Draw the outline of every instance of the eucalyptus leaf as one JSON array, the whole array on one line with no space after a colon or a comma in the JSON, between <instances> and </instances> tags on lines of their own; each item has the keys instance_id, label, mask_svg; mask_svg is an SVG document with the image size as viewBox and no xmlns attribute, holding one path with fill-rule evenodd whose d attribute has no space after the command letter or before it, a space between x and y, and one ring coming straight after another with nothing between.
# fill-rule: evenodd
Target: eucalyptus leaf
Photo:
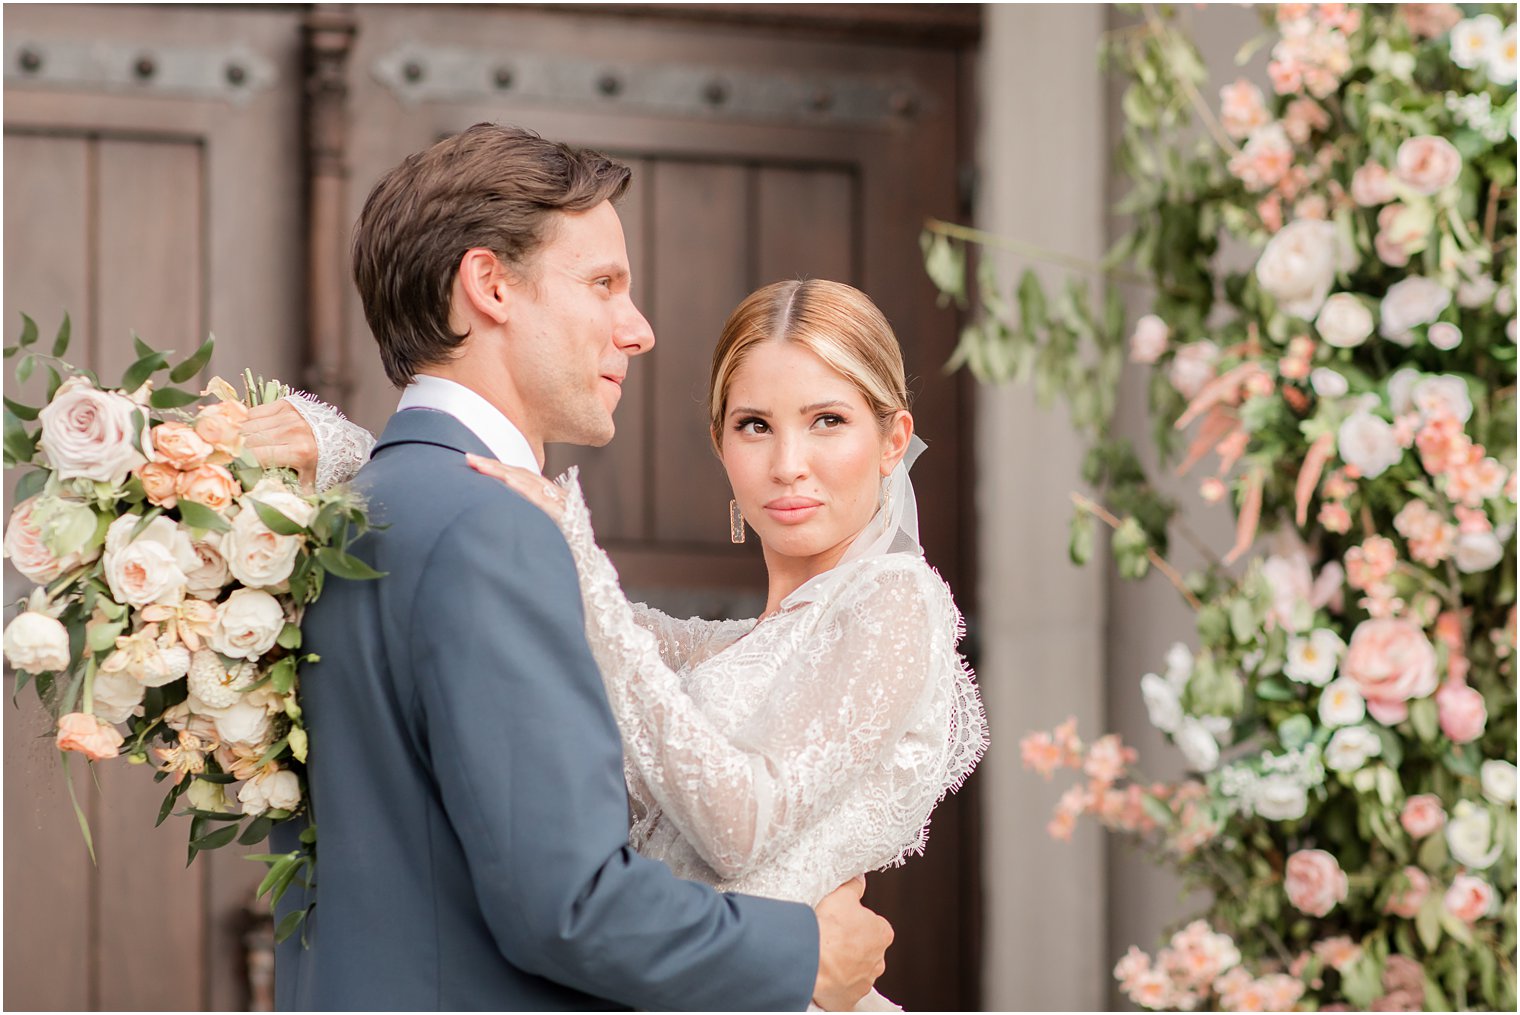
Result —
<instances>
[{"instance_id":1,"label":"eucalyptus leaf","mask_svg":"<svg viewBox=\"0 0 1520 1015\"><path fill-rule=\"evenodd\" d=\"M252 496L245 503L252 504L259 517L270 530L280 535L290 536L303 534L306 528L275 508Z\"/></svg>"},{"instance_id":2,"label":"eucalyptus leaf","mask_svg":"<svg viewBox=\"0 0 1520 1015\"><path fill-rule=\"evenodd\" d=\"M165 368L169 363L163 354L155 352L144 356L129 366L123 375L120 386L125 391L130 393L135 391L155 373Z\"/></svg>"},{"instance_id":3,"label":"eucalyptus leaf","mask_svg":"<svg viewBox=\"0 0 1520 1015\"><path fill-rule=\"evenodd\" d=\"M181 499L177 504L177 508L184 523L191 528L208 531L225 532L230 531L230 525L222 516L212 509L198 502Z\"/></svg>"},{"instance_id":4,"label":"eucalyptus leaf","mask_svg":"<svg viewBox=\"0 0 1520 1015\"><path fill-rule=\"evenodd\" d=\"M71 322L69 314L65 313L56 334L51 354L56 358L62 358L66 353L71 339Z\"/></svg>"},{"instance_id":5,"label":"eucalyptus leaf","mask_svg":"<svg viewBox=\"0 0 1520 1015\"><path fill-rule=\"evenodd\" d=\"M197 839L192 840L191 844L195 849L203 851L220 848L231 843L238 837L239 827L235 824L227 825Z\"/></svg>"},{"instance_id":6,"label":"eucalyptus leaf","mask_svg":"<svg viewBox=\"0 0 1520 1015\"><path fill-rule=\"evenodd\" d=\"M37 342L39 333L37 323L28 315L22 312L21 316L23 322L21 334L18 341L19 347L24 348L29 347Z\"/></svg>"},{"instance_id":7,"label":"eucalyptus leaf","mask_svg":"<svg viewBox=\"0 0 1520 1015\"><path fill-rule=\"evenodd\" d=\"M307 910L299 909L288 914L281 920L276 929L275 934L276 944L284 942L300 927L307 914Z\"/></svg>"},{"instance_id":8,"label":"eucalyptus leaf","mask_svg":"<svg viewBox=\"0 0 1520 1015\"><path fill-rule=\"evenodd\" d=\"M375 570L357 558L330 547L323 547L316 551L318 562L329 572L341 578L352 580L366 580L384 577L384 573Z\"/></svg>"},{"instance_id":9,"label":"eucalyptus leaf","mask_svg":"<svg viewBox=\"0 0 1520 1015\"><path fill-rule=\"evenodd\" d=\"M172 369L169 376L172 383L179 384L184 383L199 374L209 362L214 346L215 339L212 335L192 355Z\"/></svg>"},{"instance_id":10,"label":"eucalyptus leaf","mask_svg":"<svg viewBox=\"0 0 1520 1015\"><path fill-rule=\"evenodd\" d=\"M167 409L180 408L193 404L199 400L199 395L174 388L165 388L152 391L149 400L151 406L158 409Z\"/></svg>"}]
</instances>

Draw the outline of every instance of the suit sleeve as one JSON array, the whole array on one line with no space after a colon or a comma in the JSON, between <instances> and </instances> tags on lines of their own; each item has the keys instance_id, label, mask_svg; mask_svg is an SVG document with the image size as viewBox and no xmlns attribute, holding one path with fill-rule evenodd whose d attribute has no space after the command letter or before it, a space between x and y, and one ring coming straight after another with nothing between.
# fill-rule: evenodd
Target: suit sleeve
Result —
<instances>
[{"instance_id":1,"label":"suit sleeve","mask_svg":"<svg viewBox=\"0 0 1520 1015\"><path fill-rule=\"evenodd\" d=\"M506 491L456 518L433 549L417 592L412 643L429 758L450 821L461 839L482 909L504 956L518 967L589 993L647 1009L803 1009L809 1000L817 969L817 920L807 906L717 892L673 876L663 864L638 856L627 844L626 806L618 733L583 632L583 613L572 560L563 539L547 517Z\"/></svg>"}]
</instances>

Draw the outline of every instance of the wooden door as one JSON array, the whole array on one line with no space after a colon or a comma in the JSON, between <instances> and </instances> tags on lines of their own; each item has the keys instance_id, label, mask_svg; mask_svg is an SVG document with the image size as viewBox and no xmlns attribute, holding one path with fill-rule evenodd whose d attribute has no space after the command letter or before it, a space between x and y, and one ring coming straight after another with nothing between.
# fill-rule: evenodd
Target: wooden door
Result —
<instances>
[{"instance_id":1,"label":"wooden door","mask_svg":"<svg viewBox=\"0 0 1520 1015\"><path fill-rule=\"evenodd\" d=\"M901 41L843 41L807 31L614 14L441 8L365 7L354 10L359 32L352 58L351 221L376 178L409 153L480 120L520 124L553 138L602 150L632 163L635 181L620 207L636 282L635 298L656 330L656 349L633 363L617 416L618 435L607 449L551 448L549 470L579 463L598 531L631 595L681 615L754 616L763 604L765 583L756 540L738 548L729 543L727 482L708 442L705 402L711 352L726 316L747 293L774 280L811 276L852 282L877 300L903 343L918 429L930 448L914 471L927 555L971 609L967 403L960 383L941 374L954 343L954 322L939 310L920 266L917 236L924 217L956 214L962 57L956 48ZM903 869L871 877L868 901L893 920L898 935L882 990L910 1008L973 1008L978 1001L977 827L973 785L937 812L929 852ZM349 404L359 421L378 427L395 407L356 303L348 311Z\"/></svg>"},{"instance_id":2,"label":"wooden door","mask_svg":"<svg viewBox=\"0 0 1520 1015\"><path fill-rule=\"evenodd\" d=\"M4 107L5 215L4 331L13 343L24 311L50 336L67 311L74 336L69 358L113 383L133 358L131 330L158 348L190 352L214 329L219 341L209 374L248 366L267 375L298 376L301 295L301 168L299 140L298 16L289 12L22 6L4 10L6 77ZM92 865L69 802L47 718L28 687L5 716L4 989L8 1008L166 1010L243 1008L246 999L240 918L263 869L226 850L205 855L186 871L186 825L180 818L152 827L163 788L125 762L97 765L98 791L75 755L75 787L93 832L99 865ZM36 406L42 398L41 376L19 390L10 380L7 360L7 395ZM7 566L5 598L13 602L28 585ZM242 94L229 82L241 74Z\"/></svg>"}]
</instances>

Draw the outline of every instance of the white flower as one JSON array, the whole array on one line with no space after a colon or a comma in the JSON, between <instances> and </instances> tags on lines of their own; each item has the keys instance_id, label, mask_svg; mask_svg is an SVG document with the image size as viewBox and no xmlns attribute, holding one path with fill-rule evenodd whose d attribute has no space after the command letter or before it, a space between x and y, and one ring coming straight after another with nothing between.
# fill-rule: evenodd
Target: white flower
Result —
<instances>
[{"instance_id":1,"label":"white flower","mask_svg":"<svg viewBox=\"0 0 1520 1015\"><path fill-rule=\"evenodd\" d=\"M1342 422L1337 434L1337 452L1345 463L1355 466L1364 478L1376 478L1403 457L1403 451L1398 442L1391 425L1386 421L1365 411L1358 411Z\"/></svg>"},{"instance_id":2,"label":"white flower","mask_svg":"<svg viewBox=\"0 0 1520 1015\"><path fill-rule=\"evenodd\" d=\"M1168 684L1180 694L1185 688L1192 674L1194 663L1193 656L1186 643L1174 642L1165 655L1166 670L1165 677Z\"/></svg>"},{"instance_id":3,"label":"white flower","mask_svg":"<svg viewBox=\"0 0 1520 1015\"><path fill-rule=\"evenodd\" d=\"M1494 303L1495 310L1502 315L1508 315L1513 312L1515 305L1515 290L1513 285L1506 285L1498 290L1495 294Z\"/></svg>"},{"instance_id":4,"label":"white flower","mask_svg":"<svg viewBox=\"0 0 1520 1015\"><path fill-rule=\"evenodd\" d=\"M1326 367L1319 367L1312 371L1310 377L1311 384L1316 393L1323 398L1338 398L1344 396L1349 390L1349 385L1345 377L1338 372Z\"/></svg>"},{"instance_id":5,"label":"white flower","mask_svg":"<svg viewBox=\"0 0 1520 1015\"><path fill-rule=\"evenodd\" d=\"M1514 764L1499 760L1488 760L1480 768L1480 780L1484 796L1494 804L1506 805L1514 803L1517 795L1517 770Z\"/></svg>"},{"instance_id":6,"label":"white flower","mask_svg":"<svg viewBox=\"0 0 1520 1015\"><path fill-rule=\"evenodd\" d=\"M294 773L284 769L264 772L245 782L239 791L238 799L243 804L243 814L256 815L270 809L293 810L299 805L301 799L299 782Z\"/></svg>"},{"instance_id":7,"label":"white flower","mask_svg":"<svg viewBox=\"0 0 1520 1015\"><path fill-rule=\"evenodd\" d=\"M192 693L187 699L188 710L194 715L211 719L218 740L224 744L252 747L267 743L272 729L271 713L267 707L256 698L256 693L243 693L235 703L224 707L213 707L203 702Z\"/></svg>"},{"instance_id":8,"label":"white flower","mask_svg":"<svg viewBox=\"0 0 1520 1015\"><path fill-rule=\"evenodd\" d=\"M1419 276L1411 276L1392 285L1381 302L1379 332L1385 339L1407 347L1413 344L1412 328L1435 321L1451 302L1451 291L1433 280Z\"/></svg>"},{"instance_id":9,"label":"white flower","mask_svg":"<svg viewBox=\"0 0 1520 1015\"><path fill-rule=\"evenodd\" d=\"M231 580L231 574L220 550L222 543L222 534L217 532L207 532L204 538L193 543L192 548L200 562L199 566L186 573L187 582L186 589L189 594L199 599L215 599Z\"/></svg>"},{"instance_id":10,"label":"white flower","mask_svg":"<svg viewBox=\"0 0 1520 1015\"><path fill-rule=\"evenodd\" d=\"M1420 373L1412 368L1405 367L1395 371L1388 381L1388 397L1389 407L1395 416L1403 414L1413 408L1412 390L1421 377Z\"/></svg>"},{"instance_id":11,"label":"white flower","mask_svg":"<svg viewBox=\"0 0 1520 1015\"><path fill-rule=\"evenodd\" d=\"M1319 702L1318 713L1322 724L1329 727L1347 726L1361 721L1365 715L1365 701L1353 681L1343 678L1332 681L1325 687Z\"/></svg>"},{"instance_id":12,"label":"white flower","mask_svg":"<svg viewBox=\"0 0 1520 1015\"><path fill-rule=\"evenodd\" d=\"M1516 26L1512 24L1507 28L1490 55L1487 64L1487 71L1490 81L1502 85L1513 84L1516 80L1517 37Z\"/></svg>"},{"instance_id":13,"label":"white flower","mask_svg":"<svg viewBox=\"0 0 1520 1015\"><path fill-rule=\"evenodd\" d=\"M146 692L146 686L124 671L111 671L102 667L96 673L93 684L93 702L96 716L112 724L124 722L138 710Z\"/></svg>"},{"instance_id":14,"label":"white flower","mask_svg":"<svg viewBox=\"0 0 1520 1015\"><path fill-rule=\"evenodd\" d=\"M1474 69L1493 60L1500 49L1500 37L1503 27L1497 18L1490 14L1481 14L1475 17L1461 21L1450 32L1451 60L1464 69Z\"/></svg>"},{"instance_id":15,"label":"white flower","mask_svg":"<svg viewBox=\"0 0 1520 1015\"><path fill-rule=\"evenodd\" d=\"M39 612L27 611L17 615L3 631L3 648L5 659L13 669L34 674L67 670L70 662L69 636L66 628L57 620Z\"/></svg>"},{"instance_id":16,"label":"white flower","mask_svg":"<svg viewBox=\"0 0 1520 1015\"><path fill-rule=\"evenodd\" d=\"M253 499L277 510L292 521L304 527L310 524L317 514L317 507L301 496L293 491L280 479L272 476L266 476L242 499Z\"/></svg>"},{"instance_id":17,"label":"white flower","mask_svg":"<svg viewBox=\"0 0 1520 1015\"><path fill-rule=\"evenodd\" d=\"M1373 314L1360 299L1348 293L1336 293L1326 300L1315 321L1316 329L1327 344L1339 348L1353 348L1362 344L1372 333L1374 326Z\"/></svg>"},{"instance_id":18,"label":"white flower","mask_svg":"<svg viewBox=\"0 0 1520 1015\"><path fill-rule=\"evenodd\" d=\"M1504 545L1493 531L1463 533L1458 536L1452 557L1458 570L1464 573L1476 573L1492 570L1504 557Z\"/></svg>"},{"instance_id":19,"label":"white flower","mask_svg":"<svg viewBox=\"0 0 1520 1015\"><path fill-rule=\"evenodd\" d=\"M1365 726L1356 725L1343 728L1336 731L1326 748L1325 765L1336 772L1354 772L1362 768L1371 757L1380 754L1382 744L1377 734Z\"/></svg>"},{"instance_id":20,"label":"white flower","mask_svg":"<svg viewBox=\"0 0 1520 1015\"><path fill-rule=\"evenodd\" d=\"M191 807L197 810L219 813L230 811L231 803L227 794L227 787L221 784L208 781L204 779L194 779L185 794Z\"/></svg>"},{"instance_id":21,"label":"white flower","mask_svg":"<svg viewBox=\"0 0 1520 1015\"><path fill-rule=\"evenodd\" d=\"M1183 753L1190 768L1199 772L1209 772L1217 766L1219 755L1218 745L1213 734L1197 719L1190 717L1185 717L1173 735L1174 741Z\"/></svg>"},{"instance_id":22,"label":"white flower","mask_svg":"<svg viewBox=\"0 0 1520 1015\"><path fill-rule=\"evenodd\" d=\"M1144 364L1155 363L1166 350L1171 331L1161 318L1153 314L1148 314L1138 320L1131 338L1131 361Z\"/></svg>"},{"instance_id":23,"label":"white flower","mask_svg":"<svg viewBox=\"0 0 1520 1015\"><path fill-rule=\"evenodd\" d=\"M182 645L174 644L166 647L159 644L153 628L147 627L132 636L117 638L116 648L101 665L100 672L126 675L145 687L163 686L186 675L190 664L190 653Z\"/></svg>"},{"instance_id":24,"label":"white flower","mask_svg":"<svg viewBox=\"0 0 1520 1015\"><path fill-rule=\"evenodd\" d=\"M1459 286L1455 297L1460 307L1471 309L1479 308L1488 304L1498 291L1498 284L1489 275L1479 275L1463 281Z\"/></svg>"},{"instance_id":25,"label":"white flower","mask_svg":"<svg viewBox=\"0 0 1520 1015\"><path fill-rule=\"evenodd\" d=\"M1495 862L1502 851L1502 845L1492 843L1492 817L1489 811L1467 800L1460 800L1453 809L1444 830L1452 857L1464 866L1475 869L1485 869Z\"/></svg>"},{"instance_id":26,"label":"white flower","mask_svg":"<svg viewBox=\"0 0 1520 1015\"><path fill-rule=\"evenodd\" d=\"M1346 249L1332 223L1318 220L1300 219L1288 224L1271 238L1257 263L1256 274L1261 287L1275 298L1284 313L1305 319L1313 319L1324 303L1337 271L1348 268Z\"/></svg>"},{"instance_id":27,"label":"white flower","mask_svg":"<svg viewBox=\"0 0 1520 1015\"><path fill-rule=\"evenodd\" d=\"M1294 636L1290 638L1284 671L1290 679L1323 688L1332 678L1346 644L1333 630L1317 628L1306 637Z\"/></svg>"},{"instance_id":28,"label":"white flower","mask_svg":"<svg viewBox=\"0 0 1520 1015\"><path fill-rule=\"evenodd\" d=\"M133 420L140 407L125 395L98 390L85 377L77 376L66 381L39 415L42 426L40 445L59 479L83 478L119 487L133 468L150 460L134 446L134 439L151 455L151 444L140 435L141 424Z\"/></svg>"},{"instance_id":29,"label":"white flower","mask_svg":"<svg viewBox=\"0 0 1520 1015\"><path fill-rule=\"evenodd\" d=\"M234 591L228 599L218 607L217 618L210 631L208 640L212 648L224 655L241 659L256 660L273 647L285 623L283 610L277 599L265 592L255 589L242 588Z\"/></svg>"},{"instance_id":30,"label":"white flower","mask_svg":"<svg viewBox=\"0 0 1520 1015\"><path fill-rule=\"evenodd\" d=\"M107 529L104 567L105 575L113 596L118 602L139 607L155 603L174 602L182 598L186 583L186 572L195 568L198 561L187 533L166 515L155 518L133 539L130 534L141 521L141 516L129 514L116 519Z\"/></svg>"},{"instance_id":31,"label":"white flower","mask_svg":"<svg viewBox=\"0 0 1520 1015\"><path fill-rule=\"evenodd\" d=\"M1462 332L1456 325L1449 322L1438 322L1431 325L1427 333L1427 338L1432 346L1443 351L1448 351L1457 347L1462 341Z\"/></svg>"},{"instance_id":32,"label":"white flower","mask_svg":"<svg viewBox=\"0 0 1520 1015\"><path fill-rule=\"evenodd\" d=\"M240 699L242 694L257 678L257 665L249 661L235 662L230 666L225 665L216 651L200 650L193 655L189 671L188 689L198 700L211 708L225 708L234 704Z\"/></svg>"},{"instance_id":33,"label":"white flower","mask_svg":"<svg viewBox=\"0 0 1520 1015\"><path fill-rule=\"evenodd\" d=\"M1215 375L1215 365L1220 355L1217 345L1211 341L1203 340L1180 346L1174 356L1167 376L1174 388L1185 398L1192 399Z\"/></svg>"},{"instance_id":34,"label":"white flower","mask_svg":"<svg viewBox=\"0 0 1520 1015\"><path fill-rule=\"evenodd\" d=\"M219 550L232 576L250 589L277 586L290 576L303 542L302 535L279 535L267 527L244 497L244 506L232 520L230 530L224 534Z\"/></svg>"},{"instance_id":35,"label":"white flower","mask_svg":"<svg viewBox=\"0 0 1520 1015\"><path fill-rule=\"evenodd\" d=\"M1412 386L1409 395L1412 405L1421 412L1423 417L1428 418L1438 413L1455 416L1459 422L1465 423L1472 417L1473 405L1466 381L1460 375L1434 375L1424 377Z\"/></svg>"},{"instance_id":36,"label":"white flower","mask_svg":"<svg viewBox=\"0 0 1520 1015\"><path fill-rule=\"evenodd\" d=\"M1306 813L1308 800L1306 788L1291 775L1275 773L1263 777L1253 787L1250 802L1255 812L1262 817L1278 821L1299 819Z\"/></svg>"},{"instance_id":37,"label":"white flower","mask_svg":"<svg viewBox=\"0 0 1520 1015\"><path fill-rule=\"evenodd\" d=\"M1173 732L1183 720L1183 713L1178 692L1166 681L1151 672L1141 677L1140 685L1143 699L1146 705L1151 723L1159 730L1169 733Z\"/></svg>"}]
</instances>

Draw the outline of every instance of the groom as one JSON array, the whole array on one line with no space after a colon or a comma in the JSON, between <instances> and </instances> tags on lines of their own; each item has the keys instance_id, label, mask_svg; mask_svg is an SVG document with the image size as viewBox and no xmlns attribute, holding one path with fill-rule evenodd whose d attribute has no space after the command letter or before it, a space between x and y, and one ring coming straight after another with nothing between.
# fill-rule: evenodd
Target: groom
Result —
<instances>
[{"instance_id":1,"label":"groom","mask_svg":"<svg viewBox=\"0 0 1520 1015\"><path fill-rule=\"evenodd\" d=\"M312 744L308 766L312 820L319 828L318 864L310 899L291 889L281 910L316 902L304 932L280 945L277 962L278 1007L291 1009L787 1009L852 1007L878 976L891 928L859 904L860 884L845 886L816 907L734 895L682 880L630 849L619 738L583 630L582 605L569 549L547 515L465 464L466 451L539 470L546 441L605 445L630 359L651 349L655 336L631 301L624 236L613 205L630 179L626 166L513 129L482 123L407 159L379 182L365 205L354 238L354 275L388 376L405 394L356 482L381 529L356 542L352 551L387 577L362 583L332 578L304 620L305 646L322 657L302 676L302 702ZM283 849L294 848L295 830L281 828Z\"/></svg>"}]
</instances>

